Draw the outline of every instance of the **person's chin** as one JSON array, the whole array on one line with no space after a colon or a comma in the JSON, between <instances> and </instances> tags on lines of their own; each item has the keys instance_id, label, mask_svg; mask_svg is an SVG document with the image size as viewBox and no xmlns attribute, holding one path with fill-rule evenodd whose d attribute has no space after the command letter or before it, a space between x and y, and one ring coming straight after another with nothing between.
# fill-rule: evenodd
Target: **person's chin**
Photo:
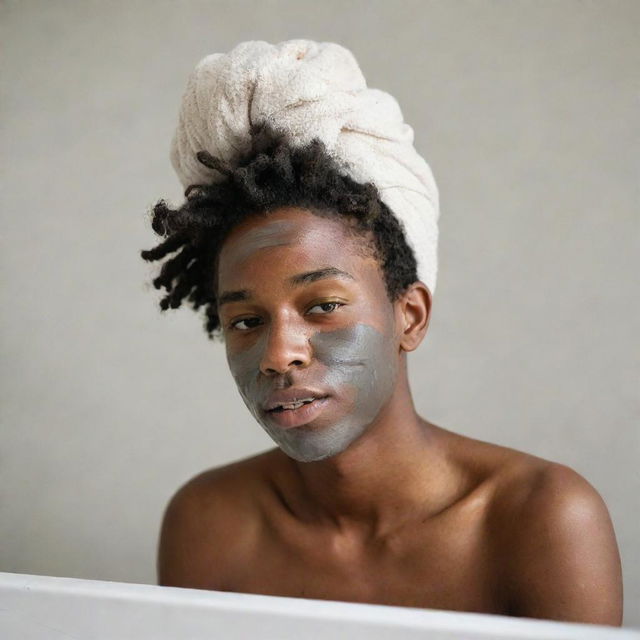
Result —
<instances>
[{"instance_id":1,"label":"person's chin","mask_svg":"<svg viewBox=\"0 0 640 640\"><path fill-rule=\"evenodd\" d=\"M299 462L316 462L330 459L340 454L347 449L351 442L338 444L334 442L329 444L322 442L310 442L308 437L304 438L296 438L297 442L292 442L288 439L278 443L283 452L290 457ZM305 443L301 440L307 440Z\"/></svg>"}]
</instances>

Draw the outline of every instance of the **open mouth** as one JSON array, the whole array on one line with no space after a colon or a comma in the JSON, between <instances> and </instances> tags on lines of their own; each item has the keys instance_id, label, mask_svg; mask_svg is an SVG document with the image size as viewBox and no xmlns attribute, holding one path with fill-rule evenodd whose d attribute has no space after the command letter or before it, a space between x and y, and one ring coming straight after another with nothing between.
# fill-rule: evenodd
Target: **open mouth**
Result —
<instances>
[{"instance_id":1,"label":"open mouth","mask_svg":"<svg viewBox=\"0 0 640 640\"><path fill-rule=\"evenodd\" d=\"M305 425L319 417L324 411L330 401L329 396L320 396L297 399L292 402L281 404L265 412L272 422L277 425L283 428L290 428Z\"/></svg>"},{"instance_id":2,"label":"open mouth","mask_svg":"<svg viewBox=\"0 0 640 640\"><path fill-rule=\"evenodd\" d=\"M317 400L323 398L308 397L289 403L280 405L268 411L270 413L281 413L285 411L294 411L305 405L310 404Z\"/></svg>"}]
</instances>

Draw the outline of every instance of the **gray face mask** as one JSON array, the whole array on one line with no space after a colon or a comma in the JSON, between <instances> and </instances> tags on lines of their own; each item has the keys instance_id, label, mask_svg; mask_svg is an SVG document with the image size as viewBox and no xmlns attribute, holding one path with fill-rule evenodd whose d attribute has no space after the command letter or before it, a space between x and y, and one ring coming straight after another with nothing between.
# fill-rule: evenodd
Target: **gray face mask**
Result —
<instances>
[{"instance_id":1,"label":"gray face mask","mask_svg":"<svg viewBox=\"0 0 640 640\"><path fill-rule=\"evenodd\" d=\"M312 350L312 360L306 375L312 376L314 371L318 372L313 380L305 379L305 383L334 397L340 404L343 412L331 422L324 422L321 413L317 425L306 425L286 429L276 424L262 408L273 390L285 388L291 384L276 386L276 379L263 374L260 369L267 338L266 330L255 344L245 351L227 355L229 366L246 406L269 435L285 453L296 460L306 462L324 459L342 452L365 431L392 396L397 379L398 359L393 340L386 334L367 324L359 323L351 327L333 331L316 332L310 339Z\"/></svg>"}]
</instances>

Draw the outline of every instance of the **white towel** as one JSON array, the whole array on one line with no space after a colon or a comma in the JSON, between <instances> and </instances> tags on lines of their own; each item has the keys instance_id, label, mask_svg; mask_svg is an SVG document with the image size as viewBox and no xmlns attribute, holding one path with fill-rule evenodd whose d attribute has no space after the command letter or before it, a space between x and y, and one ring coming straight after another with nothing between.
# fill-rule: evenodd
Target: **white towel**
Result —
<instances>
[{"instance_id":1,"label":"white towel","mask_svg":"<svg viewBox=\"0 0 640 640\"><path fill-rule=\"evenodd\" d=\"M413 147L414 131L404 120L399 105L393 96L380 90L367 88L366 81L353 54L346 48L335 43L296 39L275 44L259 41L241 42L227 54L219 53L208 55L199 62L189 78L182 102L178 126L171 146L171 161L184 187L221 180L223 176L199 162L195 154L203 149L232 167L251 147L250 126L267 122L295 146L305 144L318 136L345 173L358 182L373 182L379 190L382 200L403 224L407 241L414 251L418 265L418 276L434 293L436 283L439 204L438 190L429 166Z\"/></svg>"}]
</instances>

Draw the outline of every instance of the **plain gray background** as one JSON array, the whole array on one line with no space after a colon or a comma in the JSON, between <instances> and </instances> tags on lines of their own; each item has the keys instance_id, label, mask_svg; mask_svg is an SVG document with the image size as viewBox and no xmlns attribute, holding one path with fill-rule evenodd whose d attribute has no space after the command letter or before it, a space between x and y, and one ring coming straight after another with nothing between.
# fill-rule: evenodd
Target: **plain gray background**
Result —
<instances>
[{"instance_id":1,"label":"plain gray background","mask_svg":"<svg viewBox=\"0 0 640 640\"><path fill-rule=\"evenodd\" d=\"M182 193L167 156L187 75L204 54L228 51L242 40L306 38L339 42L353 51L370 85L393 93L416 134L416 146L432 167L441 193L440 268L431 327L424 345L408 359L418 412L446 428L567 464L587 478L605 498L616 528L625 576L625 626L640 626L639 502L640 484L638 305L638 88L640 2L629 2L207 1L30 1L1 3L2 161L1 223L2 297L2 446L0 462L0 571L155 583L155 549L162 510L175 489L197 472L271 447L271 442L247 412L228 372L222 344L207 340L200 317L188 308L160 314L157 292L148 284L157 267L141 261L138 251L156 244L146 212L159 197L179 202Z\"/></svg>"}]
</instances>

